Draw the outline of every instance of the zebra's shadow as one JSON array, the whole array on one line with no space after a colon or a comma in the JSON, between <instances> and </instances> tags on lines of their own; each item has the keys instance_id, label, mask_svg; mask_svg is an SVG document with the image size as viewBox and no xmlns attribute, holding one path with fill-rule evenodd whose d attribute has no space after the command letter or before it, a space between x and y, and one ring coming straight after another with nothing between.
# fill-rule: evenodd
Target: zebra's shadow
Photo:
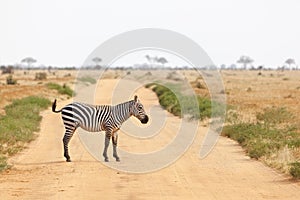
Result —
<instances>
[{"instance_id":1,"label":"zebra's shadow","mask_svg":"<svg viewBox=\"0 0 300 200\"><path fill-rule=\"evenodd\" d=\"M69 164L76 163L98 163L98 161L94 160L77 160L76 162L76 160L72 162L67 162L64 160L56 160L52 161L36 162L25 162L27 163L17 162L11 163L12 166L36 166L53 165Z\"/></svg>"}]
</instances>

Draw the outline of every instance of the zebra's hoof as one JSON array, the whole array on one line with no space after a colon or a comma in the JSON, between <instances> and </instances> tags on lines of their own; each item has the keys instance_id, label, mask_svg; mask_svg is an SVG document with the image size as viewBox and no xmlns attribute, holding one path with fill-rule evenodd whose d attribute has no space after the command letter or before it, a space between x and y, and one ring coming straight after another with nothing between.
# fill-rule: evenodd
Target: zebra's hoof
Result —
<instances>
[{"instance_id":1,"label":"zebra's hoof","mask_svg":"<svg viewBox=\"0 0 300 200\"><path fill-rule=\"evenodd\" d=\"M71 159L70 158L65 161L67 162L71 162Z\"/></svg>"},{"instance_id":2,"label":"zebra's hoof","mask_svg":"<svg viewBox=\"0 0 300 200\"><path fill-rule=\"evenodd\" d=\"M120 158L116 158L116 161L119 162L120 162Z\"/></svg>"},{"instance_id":3,"label":"zebra's hoof","mask_svg":"<svg viewBox=\"0 0 300 200\"><path fill-rule=\"evenodd\" d=\"M109 162L109 159L107 158L104 159L105 162Z\"/></svg>"}]
</instances>

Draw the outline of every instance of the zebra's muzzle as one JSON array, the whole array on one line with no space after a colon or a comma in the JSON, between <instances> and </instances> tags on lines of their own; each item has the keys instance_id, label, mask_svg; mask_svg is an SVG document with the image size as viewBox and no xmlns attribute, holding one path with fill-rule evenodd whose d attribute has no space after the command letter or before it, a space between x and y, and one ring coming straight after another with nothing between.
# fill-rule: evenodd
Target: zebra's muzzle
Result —
<instances>
[{"instance_id":1,"label":"zebra's muzzle","mask_svg":"<svg viewBox=\"0 0 300 200\"><path fill-rule=\"evenodd\" d=\"M149 118L146 114L144 118L140 120L142 124L146 124L149 120Z\"/></svg>"}]
</instances>

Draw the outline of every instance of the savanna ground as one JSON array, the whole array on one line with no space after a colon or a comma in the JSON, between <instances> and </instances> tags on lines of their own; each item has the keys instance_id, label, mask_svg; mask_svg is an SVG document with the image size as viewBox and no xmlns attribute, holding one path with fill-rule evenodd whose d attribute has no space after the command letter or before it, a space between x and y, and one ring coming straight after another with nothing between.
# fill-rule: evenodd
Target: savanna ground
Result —
<instances>
[{"instance_id":1,"label":"savanna ground","mask_svg":"<svg viewBox=\"0 0 300 200\"><path fill-rule=\"evenodd\" d=\"M257 157L258 162L245 156L248 150L242 150L236 143L225 137L220 138L215 148L207 158L200 160L197 155L206 129L204 122L198 135L190 149L174 164L160 171L143 175L134 175L116 171L108 168L95 161L84 149L76 136L71 143L75 162L69 164L65 163L61 153L62 149L61 139L63 134L63 129L60 117L47 110L42 113L43 119L37 140L31 143L20 153L12 157L9 161L13 166L1 173L0 195L1 199L29 199L41 197L48 199L75 198L92 198L102 197L106 198L139 199L168 198L172 199L181 198L195 199L199 198L210 199L238 199L243 198L254 199L298 199L299 184L293 181L288 174L289 163L299 161L300 157L299 149L296 145L291 148L287 145L268 154ZM280 126L293 125L295 134L299 134L300 104L300 71L289 71L228 71L221 71L225 90L220 92L226 93L229 110L227 125L246 123L258 123L258 113L262 113L267 109L283 108L285 113L293 117L287 117L288 121L280 122ZM69 96L49 88L49 82L72 87L76 81L77 71L61 70L47 72L47 80L35 80L35 71L15 71L13 78L17 80L17 85L6 85L6 75L0 75L0 114L5 115L5 106L9 105L13 99L34 95L44 97L50 100L57 98L61 106L72 100ZM184 71L185 76L199 95L210 97L204 81L193 71ZM104 76L101 91L112 92L115 81L127 75L126 71L115 70L106 72ZM139 89L139 95L147 99L146 108L158 103L154 93L149 89ZM153 150L168 143L171 136L164 136L155 139L158 143L147 142L142 148ZM119 147L130 150L139 148L139 141L132 143L126 135L120 133L122 140ZM169 122L167 123L165 133L171 134L179 119L168 114ZM177 74L173 72L164 71L166 77L173 79L176 84ZM79 80L85 84L93 84L93 80L88 78ZM104 104L110 101L102 96L98 100ZM147 77L147 71L132 72L138 76L142 73ZM278 170L277 172L261 164L261 162ZM49 127L49 123L54 125Z\"/></svg>"}]
</instances>

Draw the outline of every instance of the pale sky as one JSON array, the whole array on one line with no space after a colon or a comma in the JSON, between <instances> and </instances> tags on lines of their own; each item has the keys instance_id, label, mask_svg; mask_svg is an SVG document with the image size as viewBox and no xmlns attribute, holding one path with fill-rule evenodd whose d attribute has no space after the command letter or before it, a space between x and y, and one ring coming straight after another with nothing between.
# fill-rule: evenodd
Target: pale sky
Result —
<instances>
[{"instance_id":1,"label":"pale sky","mask_svg":"<svg viewBox=\"0 0 300 200\"><path fill-rule=\"evenodd\" d=\"M198 43L207 53L216 65L224 64L229 65L236 62L241 55L247 55L255 60L254 65L264 65L269 67L282 65L287 58L293 58L300 64L300 1L294 0L251 0L247 1L239 0L209 0L203 1L197 0L193 1L159 0L144 1L138 0L116 1L84 0L80 1L76 0L0 0L0 65L20 63L21 59L28 56L35 58L39 64L61 66L80 66L91 52L104 41L123 32L141 28L159 28L168 29L183 34Z\"/></svg>"}]
</instances>

